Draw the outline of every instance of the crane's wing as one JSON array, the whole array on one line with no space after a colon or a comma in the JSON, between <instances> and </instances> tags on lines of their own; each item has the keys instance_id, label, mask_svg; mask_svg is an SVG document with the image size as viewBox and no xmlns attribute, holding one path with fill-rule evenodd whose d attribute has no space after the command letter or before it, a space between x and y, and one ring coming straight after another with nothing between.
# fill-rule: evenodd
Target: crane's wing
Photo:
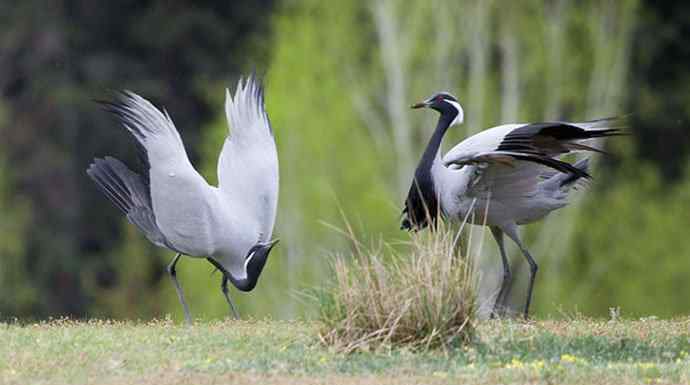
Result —
<instances>
[{"instance_id":1,"label":"crane's wing","mask_svg":"<svg viewBox=\"0 0 690 385\"><path fill-rule=\"evenodd\" d=\"M619 127L615 127L618 123L618 117L579 123L557 122L503 125L484 131L465 140L449 151L443 158L444 165L453 165L460 166L468 164L495 163L510 166L516 161L525 161L540 164L565 173L570 173L586 178L590 176L584 171L554 157L574 151L601 151L591 146L588 142L593 139L622 134Z\"/></svg>"},{"instance_id":2,"label":"crane's wing","mask_svg":"<svg viewBox=\"0 0 690 385\"><path fill-rule=\"evenodd\" d=\"M541 175L544 173L545 167L537 163L526 161L513 161L509 164L497 162L487 163L473 167L473 172L468 181L466 193L468 196L495 201L515 202L523 198L527 199L533 196L537 192L538 183L542 180Z\"/></svg>"},{"instance_id":3,"label":"crane's wing","mask_svg":"<svg viewBox=\"0 0 690 385\"><path fill-rule=\"evenodd\" d=\"M231 132L226 139L219 158L218 171L219 187L235 207L242 207L247 223L258 223L259 241L265 242L270 239L275 221L277 205L279 176L277 150L269 119L264 107L263 89L255 77L251 76L245 80L239 80L234 97L226 90L226 113Z\"/></svg>"},{"instance_id":4,"label":"crane's wing","mask_svg":"<svg viewBox=\"0 0 690 385\"><path fill-rule=\"evenodd\" d=\"M213 249L210 226L212 222L209 218L214 215L214 203L212 189L190 163L181 138L169 115L159 110L147 100L132 92L124 91L115 102L102 102L106 109L116 115L127 130L135 137L144 165L143 175L134 174L117 162L108 158L103 162L95 162L90 174L113 202L127 213L129 219L139 226L152 242L189 255L205 255ZM134 203L122 205L130 199ZM132 206L135 210L132 216Z\"/></svg>"},{"instance_id":5,"label":"crane's wing","mask_svg":"<svg viewBox=\"0 0 690 385\"><path fill-rule=\"evenodd\" d=\"M167 111L161 112L147 100L131 91L122 91L114 102L100 102L110 112L117 116L123 125L135 138L139 146L140 154L147 167L160 164L162 162L172 162L182 167L188 167L195 172L188 159L182 140Z\"/></svg>"},{"instance_id":6,"label":"crane's wing","mask_svg":"<svg viewBox=\"0 0 690 385\"><path fill-rule=\"evenodd\" d=\"M468 170L471 174L464 189L458 189L467 197L476 199L475 213L482 215L484 209L490 205L493 209L489 214L490 220L497 221L508 218L520 224L532 222L541 218L553 210L567 205L570 188L583 184L584 180L581 175L586 174L589 160L585 158L573 164L572 167L582 171L578 174L557 172L540 164L529 161L516 161L509 165L497 163L469 166Z\"/></svg>"}]
</instances>

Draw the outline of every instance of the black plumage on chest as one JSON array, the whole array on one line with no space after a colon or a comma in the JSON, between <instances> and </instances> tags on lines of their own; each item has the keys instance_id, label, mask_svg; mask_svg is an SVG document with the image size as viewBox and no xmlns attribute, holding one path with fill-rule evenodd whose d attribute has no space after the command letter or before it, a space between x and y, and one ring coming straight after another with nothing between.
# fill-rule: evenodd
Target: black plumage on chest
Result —
<instances>
[{"instance_id":1,"label":"black plumage on chest","mask_svg":"<svg viewBox=\"0 0 690 385\"><path fill-rule=\"evenodd\" d=\"M430 168L417 168L413 181L410 187L403 211L403 219L401 225L401 229L408 230L420 230L425 228L430 225L434 226L440 210L437 193L433 181Z\"/></svg>"}]
</instances>

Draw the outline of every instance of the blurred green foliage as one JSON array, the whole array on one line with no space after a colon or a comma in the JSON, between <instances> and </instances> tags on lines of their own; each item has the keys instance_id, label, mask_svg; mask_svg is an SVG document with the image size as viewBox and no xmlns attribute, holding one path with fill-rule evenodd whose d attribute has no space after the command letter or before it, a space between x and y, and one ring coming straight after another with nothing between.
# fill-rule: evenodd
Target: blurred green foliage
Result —
<instances>
[{"instance_id":1,"label":"blurred green foliage","mask_svg":"<svg viewBox=\"0 0 690 385\"><path fill-rule=\"evenodd\" d=\"M690 208L688 110L690 5L628 0L615 2L529 1L514 3L475 1L269 1L200 2L190 7L158 1L127 1L96 6L86 1L46 6L42 0L31 0L18 5L0 4L0 252L0 292L14 294L0 296L0 317L41 317L63 314L145 319L167 313L183 318L175 293L164 269L174 253L151 246L94 188L83 172L92 157L112 154L133 163L132 139L90 100L108 98L107 89L133 89L169 111L185 141L190 157L210 182L216 182L216 159L228 129L223 111L224 87L233 89L240 74L256 69L265 76L267 108L276 134L281 168L279 211L275 236L283 240L271 257L254 293L231 292L245 315L287 318L309 313L311 307L297 294L301 289L329 281L328 256L347 247L346 240L324 223L340 225L343 212L364 239L406 239L398 229L399 210L416 161L434 125L435 115L410 111L406 106L440 89L457 94L466 111L466 123L449 131L446 147L470 134L505 121L582 120L632 111L631 136L607 144L614 157L598 159L593 186L569 207L526 229L528 244L541 265L535 296L536 315L557 314L560 309L604 316L610 307L621 306L623 313L671 315L690 312L682 293L690 292L689 267L684 231L690 224L686 209ZM182 259L177 271L195 317L216 318L229 313L220 291L220 276L203 260ZM494 289L499 257L489 237L480 255L484 296ZM518 278L526 278L524 262L514 248L510 252ZM524 289L519 280L511 293L514 303L521 303Z\"/></svg>"},{"instance_id":2,"label":"blurred green foliage","mask_svg":"<svg viewBox=\"0 0 690 385\"><path fill-rule=\"evenodd\" d=\"M32 286L30 277L28 273L26 255L26 243L30 211L30 202L14 193L13 179L10 166L7 162L2 144L0 144L0 293L4 293L0 298L0 314L11 314L15 312L27 314L36 310L38 294L36 288ZM4 106L0 102L0 133L7 125L7 118Z\"/></svg>"},{"instance_id":3,"label":"blurred green foliage","mask_svg":"<svg viewBox=\"0 0 690 385\"><path fill-rule=\"evenodd\" d=\"M95 2L83 0L64 2L30 0L20 3L0 2L0 101L6 113L0 133L3 159L12 175L9 200L24 200L30 203L26 226L29 230L15 237L21 248L20 256L28 276L18 281L34 289L30 308L17 298L2 298L8 305L0 316L42 317L65 314L75 316L94 314L119 317L146 318L166 311L155 289L162 284L164 266L170 256L148 244L99 193L84 172L94 156L115 155L137 170L133 139L93 101L111 98L110 90L131 89L166 107L171 113L183 136L192 162L199 159L200 127L212 120L215 113L208 98L208 87L232 78L243 68L265 56L272 0L220 1L200 1L190 5L157 0L141 1ZM22 223L18 214L9 223Z\"/></svg>"},{"instance_id":4,"label":"blurred green foliage","mask_svg":"<svg viewBox=\"0 0 690 385\"><path fill-rule=\"evenodd\" d=\"M283 240L271 255L258 287L249 295L239 295L240 308L251 314L288 317L304 313L306 305L300 300L299 291L329 278L323 274L329 254L345 245L342 238L321 222L339 223L340 209L354 220L365 223L368 230L395 232L397 212L385 187L380 160L387 154L378 154L343 90L348 88L347 82L340 70L359 51L357 39L343 40L357 23L359 6L352 2L325 3L317 1L306 1L293 6L286 6L274 20L274 42L271 62L266 75L266 107L269 112L278 147L281 174L278 221L275 236ZM217 157L224 137L228 134L227 122L223 116L206 130L208 137L204 171L209 180L215 179Z\"/></svg>"},{"instance_id":5,"label":"blurred green foliage","mask_svg":"<svg viewBox=\"0 0 690 385\"><path fill-rule=\"evenodd\" d=\"M689 308L684 293L690 292L690 239L686 233L690 223L687 213L690 206L690 172L687 172L681 183L670 185L660 178L658 171L647 163L636 163L633 167L623 168L613 184L605 189L595 187L591 197L581 206L582 212L577 218L569 256L553 266L548 266L541 277L543 285L539 289L539 310L556 315L560 311L605 315L611 308L620 307L623 316L647 316L651 314L666 317L688 313Z\"/></svg>"}]
</instances>

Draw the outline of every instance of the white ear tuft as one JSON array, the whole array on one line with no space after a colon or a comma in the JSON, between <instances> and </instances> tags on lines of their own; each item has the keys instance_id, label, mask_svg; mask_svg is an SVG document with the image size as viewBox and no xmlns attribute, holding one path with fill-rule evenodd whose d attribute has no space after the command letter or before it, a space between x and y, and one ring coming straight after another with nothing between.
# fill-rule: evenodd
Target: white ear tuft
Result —
<instances>
[{"instance_id":1,"label":"white ear tuft","mask_svg":"<svg viewBox=\"0 0 690 385\"><path fill-rule=\"evenodd\" d=\"M244 271L246 275L247 272L247 268L249 263L254 256L255 255L255 251L250 254L245 260L244 267Z\"/></svg>"},{"instance_id":2,"label":"white ear tuft","mask_svg":"<svg viewBox=\"0 0 690 385\"><path fill-rule=\"evenodd\" d=\"M451 105L457 110L457 114L455 118L451 123L450 126L452 126L458 124L462 124L464 121L464 111L463 109L458 102L445 99L447 100L444 101Z\"/></svg>"}]
</instances>

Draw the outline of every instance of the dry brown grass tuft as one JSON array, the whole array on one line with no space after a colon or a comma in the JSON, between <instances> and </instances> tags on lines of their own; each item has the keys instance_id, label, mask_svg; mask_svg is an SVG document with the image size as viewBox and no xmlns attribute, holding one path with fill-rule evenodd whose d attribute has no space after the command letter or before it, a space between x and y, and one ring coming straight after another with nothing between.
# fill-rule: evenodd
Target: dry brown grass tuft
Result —
<instances>
[{"instance_id":1,"label":"dry brown grass tuft","mask_svg":"<svg viewBox=\"0 0 690 385\"><path fill-rule=\"evenodd\" d=\"M466 343L473 334L472 320L475 314L475 274L469 259L460 254L458 244L458 233L446 224L439 223L437 230L410 234L410 241L403 245L404 252L398 251L389 244L382 241L371 247L366 247L357 240L348 224L346 233L352 241L352 256L336 256L333 266L335 275L334 284L320 292L321 317L324 327L320 335L323 342L345 352L385 348L402 345L416 349L445 348Z\"/></svg>"}]
</instances>

